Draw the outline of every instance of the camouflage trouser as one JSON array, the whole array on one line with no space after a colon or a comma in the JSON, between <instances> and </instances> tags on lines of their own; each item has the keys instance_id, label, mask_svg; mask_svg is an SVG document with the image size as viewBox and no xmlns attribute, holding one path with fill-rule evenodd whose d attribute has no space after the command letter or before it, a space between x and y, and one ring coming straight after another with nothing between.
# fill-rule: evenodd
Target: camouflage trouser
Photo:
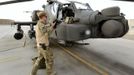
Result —
<instances>
[{"instance_id":1,"label":"camouflage trouser","mask_svg":"<svg viewBox=\"0 0 134 75\"><path fill-rule=\"evenodd\" d=\"M48 75L52 75L53 73L53 54L51 49L49 48L46 49L48 50L43 50L43 48L39 47L38 46L38 51L39 55L36 61L35 62L34 66L33 64L33 68L31 74L32 75L36 75L37 73L37 69L38 71L39 64L41 60L41 59L45 58L46 68L46 74Z\"/></svg>"}]
</instances>

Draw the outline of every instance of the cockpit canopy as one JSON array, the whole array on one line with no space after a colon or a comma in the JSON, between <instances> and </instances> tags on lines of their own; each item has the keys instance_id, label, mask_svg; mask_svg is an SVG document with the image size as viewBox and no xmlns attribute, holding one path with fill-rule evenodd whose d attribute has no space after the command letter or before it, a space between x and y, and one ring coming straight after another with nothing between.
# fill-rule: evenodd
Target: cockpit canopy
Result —
<instances>
[{"instance_id":1,"label":"cockpit canopy","mask_svg":"<svg viewBox=\"0 0 134 75\"><path fill-rule=\"evenodd\" d=\"M91 9L90 5L88 3L84 3L74 2L74 4L77 10L78 9Z\"/></svg>"}]
</instances>

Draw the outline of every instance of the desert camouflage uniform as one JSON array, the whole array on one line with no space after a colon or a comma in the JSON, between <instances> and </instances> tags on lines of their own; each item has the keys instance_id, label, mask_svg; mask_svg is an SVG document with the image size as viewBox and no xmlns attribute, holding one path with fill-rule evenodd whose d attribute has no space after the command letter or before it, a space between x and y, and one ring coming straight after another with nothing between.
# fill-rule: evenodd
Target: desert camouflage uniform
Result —
<instances>
[{"instance_id":1,"label":"desert camouflage uniform","mask_svg":"<svg viewBox=\"0 0 134 75\"><path fill-rule=\"evenodd\" d=\"M50 24L45 24L39 20L36 26L36 37L37 45L38 53L38 57L33 66L33 68L31 74L32 75L36 75L39 65L39 64L41 60L41 59L45 58L46 70L46 74L49 75L53 75L54 71L53 73L53 55L52 51L49 47L49 36L51 33L53 29L51 25L50 27ZM39 44L44 44L46 48L45 49Z\"/></svg>"}]
</instances>

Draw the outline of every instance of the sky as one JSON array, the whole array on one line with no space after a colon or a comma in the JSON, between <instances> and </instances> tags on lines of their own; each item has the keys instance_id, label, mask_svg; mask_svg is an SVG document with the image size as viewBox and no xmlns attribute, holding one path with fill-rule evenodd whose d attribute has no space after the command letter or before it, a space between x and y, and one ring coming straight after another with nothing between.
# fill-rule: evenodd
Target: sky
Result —
<instances>
[{"instance_id":1,"label":"sky","mask_svg":"<svg viewBox=\"0 0 134 75\"><path fill-rule=\"evenodd\" d=\"M47 0L35 0L31 2L28 2L14 4L4 5L0 6L0 18L7 19L11 19L17 21L31 21L31 12L27 13L25 12L28 11L39 10L39 9L43 10L42 7L43 4L47 4L46 1ZM85 2L88 3L89 3L93 10L98 10L100 11L105 8L115 6L119 6L121 8L121 12L122 12L127 16L124 16L128 19L134 19L134 8L133 10L134 6L134 2L124 2L120 1L104 0L75 0L73 1L77 1L85 3ZM60 1L64 2L66 0L57 0Z\"/></svg>"}]
</instances>

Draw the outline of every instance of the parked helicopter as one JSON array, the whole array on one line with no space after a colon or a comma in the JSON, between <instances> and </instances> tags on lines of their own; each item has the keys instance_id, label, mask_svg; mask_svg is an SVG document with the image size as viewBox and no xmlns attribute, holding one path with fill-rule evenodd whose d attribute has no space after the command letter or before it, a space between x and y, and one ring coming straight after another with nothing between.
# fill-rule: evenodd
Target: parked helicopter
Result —
<instances>
[{"instance_id":1,"label":"parked helicopter","mask_svg":"<svg viewBox=\"0 0 134 75\"><path fill-rule=\"evenodd\" d=\"M46 11L48 15L48 19L52 22L55 20L56 20L56 24L55 31L52 33L51 38L54 38L58 40L62 40L68 43L71 43L76 41L83 40L91 38L116 38L121 37L127 33L129 29L128 25L128 21L125 18L123 13L120 13L120 8L118 7L111 7L104 9L101 11L94 11L90 6L88 3L82 3L74 1L68 1L68 3L62 3L58 1L52 0L48 0L47 3L48 3L47 5L43 5L44 11ZM33 12L32 17L32 22L14 22L15 25L17 25L17 33L15 33L14 38L18 40L22 38L23 36L23 30L21 29L21 25L27 25L31 27L31 28L28 33L29 33L29 37L31 38L35 37L34 25L36 24L38 20L37 13L38 12L37 10ZM72 20L71 21L71 22L68 21Z\"/></svg>"}]
</instances>

